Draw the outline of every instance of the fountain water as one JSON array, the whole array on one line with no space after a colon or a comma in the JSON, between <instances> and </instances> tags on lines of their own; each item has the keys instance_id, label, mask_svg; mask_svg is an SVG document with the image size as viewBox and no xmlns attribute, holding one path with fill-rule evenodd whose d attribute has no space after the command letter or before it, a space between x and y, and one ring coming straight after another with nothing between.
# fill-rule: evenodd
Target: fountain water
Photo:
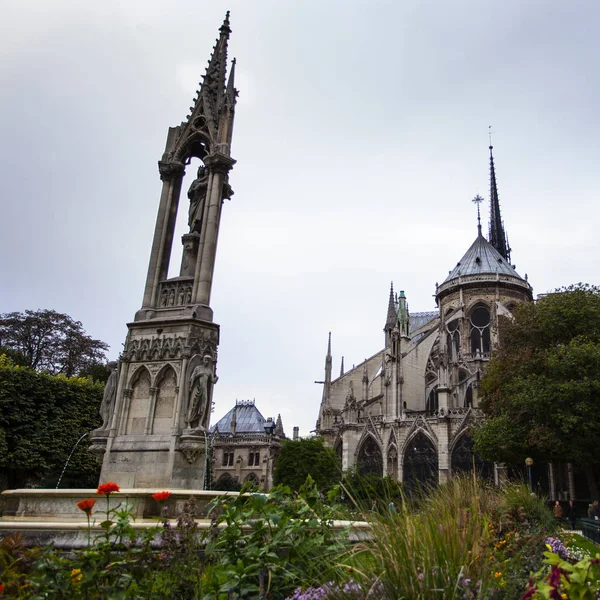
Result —
<instances>
[{"instance_id":1,"label":"fountain water","mask_svg":"<svg viewBox=\"0 0 600 600\"><path fill-rule=\"evenodd\" d=\"M56 486L56 489L59 489L60 484L68 465L71 458L74 452L79 444L83 438L89 435L88 431L81 436L75 444L70 453L66 461Z\"/></svg>"}]
</instances>

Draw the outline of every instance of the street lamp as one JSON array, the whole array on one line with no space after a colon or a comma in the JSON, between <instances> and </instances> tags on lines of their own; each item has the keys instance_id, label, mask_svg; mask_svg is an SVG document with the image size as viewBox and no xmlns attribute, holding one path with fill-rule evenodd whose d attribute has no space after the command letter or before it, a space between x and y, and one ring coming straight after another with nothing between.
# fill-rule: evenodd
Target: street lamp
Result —
<instances>
[{"instance_id":1,"label":"street lamp","mask_svg":"<svg viewBox=\"0 0 600 600\"><path fill-rule=\"evenodd\" d=\"M527 467L528 476L529 488L530 493L533 493L532 472L533 459L529 457L525 459L525 463Z\"/></svg>"}]
</instances>

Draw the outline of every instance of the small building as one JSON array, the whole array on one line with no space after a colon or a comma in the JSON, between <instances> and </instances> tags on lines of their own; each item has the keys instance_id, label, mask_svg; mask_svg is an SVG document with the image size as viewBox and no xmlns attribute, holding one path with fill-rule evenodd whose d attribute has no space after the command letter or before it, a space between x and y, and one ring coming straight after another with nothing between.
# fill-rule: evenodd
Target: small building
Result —
<instances>
[{"instance_id":1,"label":"small building","mask_svg":"<svg viewBox=\"0 0 600 600\"><path fill-rule=\"evenodd\" d=\"M265 419L256 406L254 400L236 400L235 406L210 429L213 467L213 489L233 489L247 482L253 482L266 492L273 486L273 464L285 435L280 414L275 421L270 417Z\"/></svg>"}]
</instances>

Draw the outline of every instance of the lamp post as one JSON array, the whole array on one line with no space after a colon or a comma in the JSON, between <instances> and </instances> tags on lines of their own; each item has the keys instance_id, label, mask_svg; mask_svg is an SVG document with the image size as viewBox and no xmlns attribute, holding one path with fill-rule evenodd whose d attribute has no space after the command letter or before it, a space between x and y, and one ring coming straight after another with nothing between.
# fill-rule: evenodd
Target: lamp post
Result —
<instances>
[{"instance_id":1,"label":"lamp post","mask_svg":"<svg viewBox=\"0 0 600 600\"><path fill-rule=\"evenodd\" d=\"M525 459L525 463L527 467L528 477L529 489L530 493L533 493L532 472L533 459L529 457Z\"/></svg>"},{"instance_id":2,"label":"lamp post","mask_svg":"<svg viewBox=\"0 0 600 600\"><path fill-rule=\"evenodd\" d=\"M271 448L272 438L275 427L272 417L269 417L264 424L264 429L267 436L268 443L267 456L267 461L265 477L265 491L268 491L270 484L271 457Z\"/></svg>"}]
</instances>

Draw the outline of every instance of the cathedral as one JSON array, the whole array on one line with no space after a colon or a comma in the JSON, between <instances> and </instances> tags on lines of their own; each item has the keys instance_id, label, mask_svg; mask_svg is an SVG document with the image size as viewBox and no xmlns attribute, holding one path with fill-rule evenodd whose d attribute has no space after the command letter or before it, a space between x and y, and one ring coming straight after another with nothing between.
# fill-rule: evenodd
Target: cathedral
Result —
<instances>
[{"instance_id":1,"label":"cathedral","mask_svg":"<svg viewBox=\"0 0 600 600\"><path fill-rule=\"evenodd\" d=\"M395 292L392 285L383 329L384 347L362 363L345 372L343 362L339 376L334 378L332 372L331 333L325 361L325 379L316 430L336 452L344 470L355 468L362 474L373 473L412 485L417 482L445 482L455 473L476 467L481 475L497 482L503 477L502 467L482 460L473 452L472 427L484 417L478 405L478 384L499 338L499 316L510 317L516 305L533 300L532 287L511 265L510 250L500 211L492 146L490 144L490 217L488 238L483 235L479 213L480 195L473 200L478 205L478 229L476 238L456 264L450 266L449 275L434 289L438 311L410 313L404 291Z\"/></svg>"}]
</instances>

